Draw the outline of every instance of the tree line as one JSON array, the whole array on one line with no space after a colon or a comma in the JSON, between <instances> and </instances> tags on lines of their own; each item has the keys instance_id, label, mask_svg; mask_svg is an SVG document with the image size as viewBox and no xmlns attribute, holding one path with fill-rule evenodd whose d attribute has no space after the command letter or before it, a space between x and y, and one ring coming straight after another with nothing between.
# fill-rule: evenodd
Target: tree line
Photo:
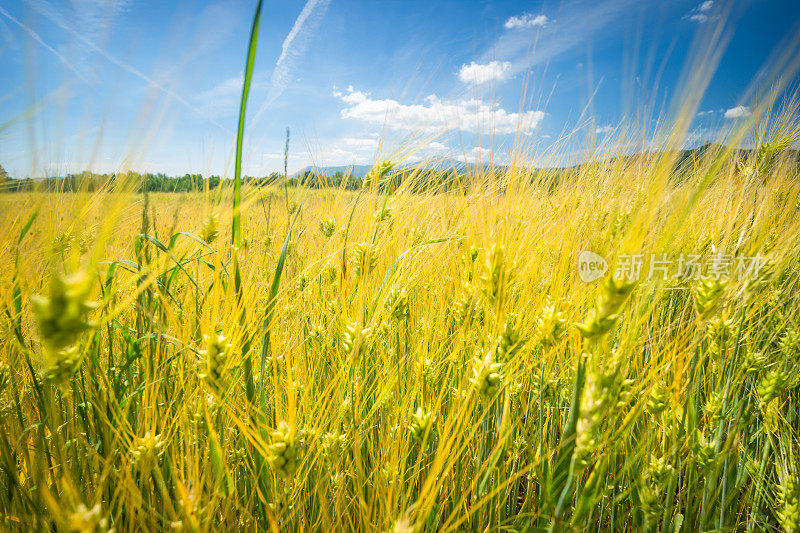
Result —
<instances>
[{"instance_id":1,"label":"tree line","mask_svg":"<svg viewBox=\"0 0 800 533\"><path fill-rule=\"evenodd\" d=\"M164 173L141 173L130 171L122 174L85 172L41 179L13 179L0 167L0 192L94 192L103 188L112 189L118 184L124 184L125 189L140 192L185 193L212 190L232 184L234 180L214 175L206 177L200 174L185 174L181 176L169 176ZM460 172L454 169L442 170L406 167L394 170L375 186L380 190L395 190L403 183L413 192L436 191L445 192L466 188L476 177L473 172ZM276 172L260 177L245 176L243 180L246 186L263 187L272 185L321 189L358 190L362 185L364 178L343 172L323 173L308 169L285 179L283 174Z\"/></svg>"},{"instance_id":2,"label":"tree line","mask_svg":"<svg viewBox=\"0 0 800 533\"><path fill-rule=\"evenodd\" d=\"M127 187L139 192L194 192L215 189L233 180L214 175L206 177L200 174L187 173L181 176L169 176L164 173L140 173L132 171L124 173L96 173L88 171L61 176L38 179L25 178L21 179L13 179L0 165L0 191L15 192L37 191L42 192L93 192L104 188L111 188L123 183ZM274 173L268 176L259 178L246 176L244 182L258 185L277 182L283 178L282 174Z\"/></svg>"}]
</instances>

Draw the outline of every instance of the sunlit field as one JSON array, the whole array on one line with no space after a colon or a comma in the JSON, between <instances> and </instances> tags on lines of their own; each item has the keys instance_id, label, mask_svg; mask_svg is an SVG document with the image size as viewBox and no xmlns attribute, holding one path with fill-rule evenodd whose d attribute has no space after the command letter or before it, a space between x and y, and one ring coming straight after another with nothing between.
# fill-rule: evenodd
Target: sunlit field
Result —
<instances>
[{"instance_id":1,"label":"sunlit field","mask_svg":"<svg viewBox=\"0 0 800 533\"><path fill-rule=\"evenodd\" d=\"M659 120L657 131L621 123L612 141L584 146L566 133L547 158L575 149L586 156L576 165L532 165L530 139L520 134L509 159L442 173L409 158L432 135L411 136L398 147L382 145L366 177L328 183L287 178L257 181L242 176L248 94L257 45L259 4L245 68L232 175L211 183L207 176L192 177L192 192L150 192L127 166L103 179L0 183L0 529L19 531L661 531L800 531L800 115L792 81L799 60L787 52L774 66L750 105L715 143L683 151L703 87L713 71L715 52L699 53L683 90L687 96Z\"/></svg>"},{"instance_id":2,"label":"sunlit field","mask_svg":"<svg viewBox=\"0 0 800 533\"><path fill-rule=\"evenodd\" d=\"M560 173L489 172L458 193L408 192L408 185L382 192L380 170L360 193L245 188L242 203L242 243L231 246L231 192L141 195L117 192L3 195L2 280L2 505L4 527L27 529L343 529L453 530L470 529L760 530L798 527L798 228L798 165L766 149L734 162L729 151L715 149L674 175L668 156L607 161ZM577 256L587 249L610 261L609 273L591 284L580 281ZM673 256L672 271L649 274L650 254ZM638 282L630 281L624 257L646 254ZM678 273L679 256L699 255L702 268Z\"/></svg>"}]
</instances>

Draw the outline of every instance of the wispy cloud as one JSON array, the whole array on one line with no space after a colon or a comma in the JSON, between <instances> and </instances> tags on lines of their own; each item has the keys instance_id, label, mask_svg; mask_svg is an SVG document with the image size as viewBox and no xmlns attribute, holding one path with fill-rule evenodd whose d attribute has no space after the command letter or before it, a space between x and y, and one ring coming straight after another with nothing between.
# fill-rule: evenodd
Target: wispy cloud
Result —
<instances>
[{"instance_id":1,"label":"wispy cloud","mask_svg":"<svg viewBox=\"0 0 800 533\"><path fill-rule=\"evenodd\" d=\"M549 19L543 14L536 15L530 14L524 14L519 16L512 16L505 22L504 27L507 29L514 29L538 27L543 27L548 23Z\"/></svg>"},{"instance_id":2,"label":"wispy cloud","mask_svg":"<svg viewBox=\"0 0 800 533\"><path fill-rule=\"evenodd\" d=\"M501 62L494 60L488 63L482 64L473 62L468 65L464 64L460 69L458 75L459 79L464 83L479 84L495 81L502 81L508 79L510 70L512 65L509 61Z\"/></svg>"},{"instance_id":3,"label":"wispy cloud","mask_svg":"<svg viewBox=\"0 0 800 533\"><path fill-rule=\"evenodd\" d=\"M751 112L748 106L740 105L732 108L728 109L724 112L724 118L729 119L734 119L745 118L750 116Z\"/></svg>"},{"instance_id":4,"label":"wispy cloud","mask_svg":"<svg viewBox=\"0 0 800 533\"><path fill-rule=\"evenodd\" d=\"M278 98L289 85L291 78L291 69L298 58L303 55L322 20L331 0L308 0L283 43L281 52L271 76L270 85L266 98L252 119L252 123L256 122L266 109L270 105Z\"/></svg>"},{"instance_id":5,"label":"wispy cloud","mask_svg":"<svg viewBox=\"0 0 800 533\"><path fill-rule=\"evenodd\" d=\"M613 130L612 126L609 125L605 125L600 127L596 127L595 132L597 134L603 134L603 135L611 133Z\"/></svg>"},{"instance_id":6,"label":"wispy cloud","mask_svg":"<svg viewBox=\"0 0 800 533\"><path fill-rule=\"evenodd\" d=\"M191 97L192 102L212 116L225 116L237 112L241 97L243 82L243 75L227 78L209 89L200 92ZM268 84L265 75L259 74L255 74L251 82L251 92L259 92L265 90Z\"/></svg>"},{"instance_id":7,"label":"wispy cloud","mask_svg":"<svg viewBox=\"0 0 800 533\"><path fill-rule=\"evenodd\" d=\"M685 137L682 144L682 148L692 148L702 144L714 142L720 142L724 141L724 136L718 128L703 127L699 127L693 129L686 133Z\"/></svg>"},{"instance_id":8,"label":"wispy cloud","mask_svg":"<svg viewBox=\"0 0 800 533\"><path fill-rule=\"evenodd\" d=\"M340 112L343 118L355 119L378 125L386 125L391 128L406 131L440 133L450 128L475 133L511 134L518 131L524 134L530 134L539 124L544 117L544 111L533 110L522 113L509 112L495 104L478 99L452 100L444 100L435 95L428 96L423 104L404 104L392 99L374 99L367 93L355 90L350 86L345 94L335 90L334 95L348 106Z\"/></svg>"},{"instance_id":9,"label":"wispy cloud","mask_svg":"<svg viewBox=\"0 0 800 533\"><path fill-rule=\"evenodd\" d=\"M72 39L57 47L71 57L75 65L79 66L85 78L95 79L97 75L90 60L91 54L96 51L94 46L88 45L87 41L95 45L108 39L113 28L113 21L126 10L130 0L72 0L61 7L47 0L25 0L26 4L35 11L71 34L80 33L82 40Z\"/></svg>"},{"instance_id":10,"label":"wispy cloud","mask_svg":"<svg viewBox=\"0 0 800 533\"><path fill-rule=\"evenodd\" d=\"M232 98L240 98L242 91L243 77L241 75L226 79L209 89L196 94L193 98L198 103L213 107L227 106L232 103Z\"/></svg>"},{"instance_id":11,"label":"wispy cloud","mask_svg":"<svg viewBox=\"0 0 800 533\"><path fill-rule=\"evenodd\" d=\"M590 38L599 39L608 28L636 4L636 0L600 0L590 3L579 0L565 0L559 10L558 19L552 19L543 14L535 16L525 15L510 18L504 25L505 29L483 56L484 61L496 59L510 62L512 66L508 74L513 75L547 62L570 51L577 49ZM518 31L523 27L537 28L536 47L532 46L531 31Z\"/></svg>"},{"instance_id":12,"label":"wispy cloud","mask_svg":"<svg viewBox=\"0 0 800 533\"><path fill-rule=\"evenodd\" d=\"M1 7L0 8L0 14L1 14L28 34L32 38L43 47L50 52L82 81L86 81L85 75L62 54L43 40L34 30L14 17Z\"/></svg>"},{"instance_id":13,"label":"wispy cloud","mask_svg":"<svg viewBox=\"0 0 800 533\"><path fill-rule=\"evenodd\" d=\"M131 0L72 0L70 4L73 10L74 18L74 26L78 27L89 37L96 41L107 36L111 29L114 19L125 11Z\"/></svg>"},{"instance_id":14,"label":"wispy cloud","mask_svg":"<svg viewBox=\"0 0 800 533\"><path fill-rule=\"evenodd\" d=\"M714 5L714 0L705 0L699 4L683 17L691 21L702 24L712 19L712 9Z\"/></svg>"},{"instance_id":15,"label":"wispy cloud","mask_svg":"<svg viewBox=\"0 0 800 533\"><path fill-rule=\"evenodd\" d=\"M113 64L145 82L150 87L159 91L173 99L200 116L208 118L200 109L175 92L175 91L145 74L138 69L108 52L78 30L49 3L43 0L28 0L28 3L42 15L63 30L73 39ZM209 118L209 122L228 132L228 128ZM121 5L122 2L112 1L112 3Z\"/></svg>"}]
</instances>

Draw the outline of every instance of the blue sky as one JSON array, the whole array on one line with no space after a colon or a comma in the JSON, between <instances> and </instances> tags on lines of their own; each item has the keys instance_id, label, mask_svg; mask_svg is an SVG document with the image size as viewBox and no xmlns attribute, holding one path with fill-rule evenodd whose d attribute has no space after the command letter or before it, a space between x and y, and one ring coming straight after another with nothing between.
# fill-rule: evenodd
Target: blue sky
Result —
<instances>
[{"instance_id":1,"label":"blue sky","mask_svg":"<svg viewBox=\"0 0 800 533\"><path fill-rule=\"evenodd\" d=\"M707 1L661 0L533 1L471 0L267 0L264 5L254 79L249 104L244 173L257 176L282 168L285 128L291 128L290 172L308 165L368 164L399 149L409 161L430 157L504 160L514 146L524 144L534 158L546 154L554 141L571 132L577 146L612 137L618 124L650 124L680 96L687 65L721 26L730 39L697 106L686 142L712 140L720 129L748 117L751 89L769 83L769 57L789 49L788 39L799 32L800 6L796 0ZM105 172L128 168L142 171L230 175L243 67L255 1L243 0L0 0L0 163L15 177L61 174L86 168Z\"/></svg>"}]
</instances>

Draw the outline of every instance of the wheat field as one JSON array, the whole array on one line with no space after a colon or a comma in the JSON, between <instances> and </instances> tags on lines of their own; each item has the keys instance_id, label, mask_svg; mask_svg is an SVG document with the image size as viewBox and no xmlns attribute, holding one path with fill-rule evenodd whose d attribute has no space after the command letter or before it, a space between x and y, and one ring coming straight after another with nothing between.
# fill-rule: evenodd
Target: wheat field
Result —
<instances>
[{"instance_id":1,"label":"wheat field","mask_svg":"<svg viewBox=\"0 0 800 533\"><path fill-rule=\"evenodd\" d=\"M248 183L241 175L247 97L258 30L259 2L245 72L233 179L189 193L146 193L125 169L95 189L0 191L0 529L27 531L687 531L800 531L800 164L800 99L770 93L723 143L681 151L697 99L687 99L652 150L630 154L624 141L589 151L585 164L535 169L525 163L524 138L508 164L474 166L442 188L422 167L403 163L415 141L379 158L357 188ZM711 72L699 68L700 76L686 88L700 87Z\"/></svg>"},{"instance_id":2,"label":"wheat field","mask_svg":"<svg viewBox=\"0 0 800 533\"><path fill-rule=\"evenodd\" d=\"M798 481L798 253L798 166L778 149L800 131L790 124L746 159L720 146L677 170L670 152L600 161L564 172L486 171L457 192L415 191L413 173L398 187L382 187L392 172L379 164L360 192L244 187L241 203L241 245L232 246L232 189L202 193L140 195L116 189L79 193L22 193L3 195L2 278L2 426L0 433L3 528L31 530L425 530L796 530L800 526ZM636 255L701 256L702 269L634 275L623 264ZM588 249L611 262L605 277L587 284L579 280L578 252ZM728 271L712 272L713 259L725 255Z\"/></svg>"}]
</instances>

